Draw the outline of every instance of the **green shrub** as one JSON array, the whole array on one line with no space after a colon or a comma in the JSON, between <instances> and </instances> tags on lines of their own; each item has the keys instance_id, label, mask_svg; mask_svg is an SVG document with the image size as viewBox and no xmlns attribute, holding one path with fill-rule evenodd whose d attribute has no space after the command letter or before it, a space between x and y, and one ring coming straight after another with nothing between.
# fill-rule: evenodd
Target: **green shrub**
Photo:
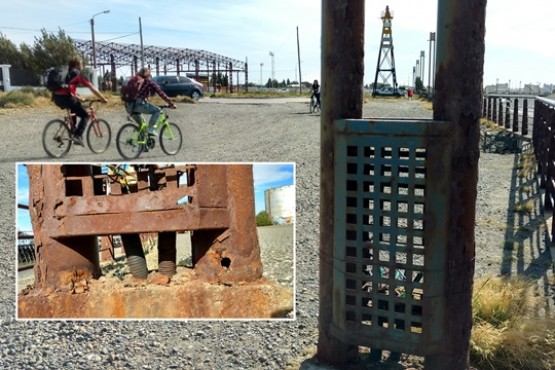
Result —
<instances>
[{"instance_id":1,"label":"green shrub","mask_svg":"<svg viewBox=\"0 0 555 370\"><path fill-rule=\"evenodd\" d=\"M34 95L31 93L19 90L13 90L0 97L0 107L11 107L24 106L28 106L32 104L34 100Z\"/></svg>"},{"instance_id":2,"label":"green shrub","mask_svg":"<svg viewBox=\"0 0 555 370\"><path fill-rule=\"evenodd\" d=\"M260 211L256 216L256 222L257 226L269 226L273 224L271 217L266 211Z\"/></svg>"}]
</instances>

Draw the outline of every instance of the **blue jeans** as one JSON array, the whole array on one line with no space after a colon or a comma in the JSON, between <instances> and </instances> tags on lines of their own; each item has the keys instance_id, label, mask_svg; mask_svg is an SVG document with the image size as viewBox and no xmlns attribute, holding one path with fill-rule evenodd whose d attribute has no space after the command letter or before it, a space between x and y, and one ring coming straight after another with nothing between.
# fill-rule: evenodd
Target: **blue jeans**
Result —
<instances>
[{"instance_id":1,"label":"blue jeans","mask_svg":"<svg viewBox=\"0 0 555 370\"><path fill-rule=\"evenodd\" d=\"M149 127L153 127L158 120L161 113L161 109L155 105L148 102L142 99L138 99L135 103L127 103L125 104L127 112L136 120L141 118L134 115L130 113L142 113L151 115L149 122Z\"/></svg>"}]
</instances>

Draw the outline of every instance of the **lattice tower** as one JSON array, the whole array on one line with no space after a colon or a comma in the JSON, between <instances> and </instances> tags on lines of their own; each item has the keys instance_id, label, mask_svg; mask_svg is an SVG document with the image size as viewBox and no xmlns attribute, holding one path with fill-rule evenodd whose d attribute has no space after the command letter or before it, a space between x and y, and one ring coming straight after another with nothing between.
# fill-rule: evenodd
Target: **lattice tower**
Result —
<instances>
[{"instance_id":1,"label":"lattice tower","mask_svg":"<svg viewBox=\"0 0 555 370\"><path fill-rule=\"evenodd\" d=\"M378 78L380 78L382 84L387 85L391 79L392 81L391 87L392 86L396 95L398 93L398 89L396 77L394 55L394 51L392 33L392 21L393 17L387 5L385 10L382 14L381 18L383 22L383 24L380 47L378 58L376 71L372 94L372 96L375 96L377 92Z\"/></svg>"}]
</instances>

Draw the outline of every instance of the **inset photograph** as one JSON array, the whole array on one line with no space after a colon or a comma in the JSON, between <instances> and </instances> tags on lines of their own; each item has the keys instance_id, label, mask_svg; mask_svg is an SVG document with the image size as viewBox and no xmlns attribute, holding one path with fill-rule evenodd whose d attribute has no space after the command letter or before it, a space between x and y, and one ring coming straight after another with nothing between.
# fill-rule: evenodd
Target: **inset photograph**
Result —
<instances>
[{"instance_id":1,"label":"inset photograph","mask_svg":"<svg viewBox=\"0 0 555 370\"><path fill-rule=\"evenodd\" d=\"M294 319L295 235L295 163L103 164L20 164L16 166L17 180L17 319Z\"/></svg>"}]
</instances>

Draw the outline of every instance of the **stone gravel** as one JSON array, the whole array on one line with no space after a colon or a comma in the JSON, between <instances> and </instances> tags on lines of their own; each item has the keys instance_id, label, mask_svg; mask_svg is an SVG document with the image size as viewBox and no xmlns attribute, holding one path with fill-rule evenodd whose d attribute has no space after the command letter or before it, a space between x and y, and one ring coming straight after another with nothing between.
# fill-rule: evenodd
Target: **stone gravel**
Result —
<instances>
[{"instance_id":1,"label":"stone gravel","mask_svg":"<svg viewBox=\"0 0 555 370\"><path fill-rule=\"evenodd\" d=\"M52 161L45 155L40 142L41 130L47 120L61 114L53 109L36 109L0 111L0 122L3 138L0 142L0 188L3 194L0 201L0 276L4 286L0 291L0 369L294 369L325 368L308 360L315 352L318 334L319 192L320 150L319 115L308 114L308 102L296 100L287 102L253 101L236 104L204 98L200 103L180 105L178 109L169 113L185 134L185 146L176 157L168 157L158 148L140 157L139 162L295 162L297 195L296 236L296 319L285 321L203 321L199 320L143 321L15 321L15 162ZM517 274L542 261L545 245L532 237L523 239L523 247L506 252L504 240L509 236L504 226L510 218L510 197L520 185L514 182L515 154L482 153L477 204L477 275L499 275L503 267ZM364 116L431 118L431 112L414 101L395 100L391 101L374 101L365 105ZM118 154L112 146L105 154L93 155L85 148L73 148L63 162L121 162ZM98 113L111 123L114 134L125 120L124 111L104 109ZM539 216L535 213L528 218L521 217L514 225L539 223ZM538 271L543 278L548 272L543 265Z\"/></svg>"}]
</instances>

